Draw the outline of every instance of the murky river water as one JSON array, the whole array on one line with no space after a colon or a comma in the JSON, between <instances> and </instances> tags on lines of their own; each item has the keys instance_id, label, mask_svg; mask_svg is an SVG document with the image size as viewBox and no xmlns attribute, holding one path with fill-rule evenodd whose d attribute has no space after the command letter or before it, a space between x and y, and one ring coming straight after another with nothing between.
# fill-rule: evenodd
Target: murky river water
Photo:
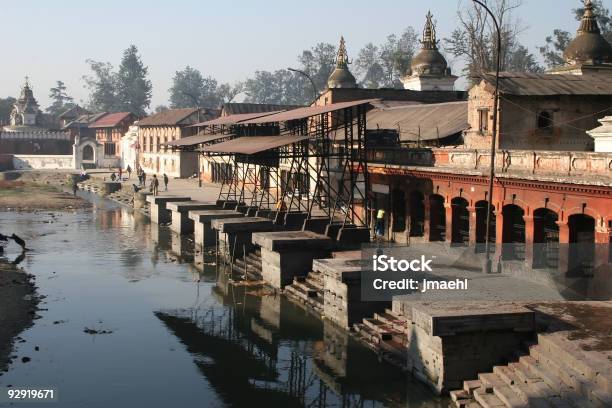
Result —
<instances>
[{"instance_id":1,"label":"murky river water","mask_svg":"<svg viewBox=\"0 0 612 408\"><path fill-rule=\"evenodd\" d=\"M345 333L325 324L282 297L266 295L255 290L229 286L213 264L194 264L192 242L177 239L164 227L149 224L148 219L108 202L98 200L92 210L69 213L0 213L0 231L16 233L27 240L32 250L20 266L35 275L39 294L45 296L39 318L22 336L25 341L16 345L17 358L0 380L0 391L7 387L55 387L58 391L59 403L39 404L20 403L15 406L108 407L205 407L228 406L270 407L311 406L383 406L440 407L446 405L399 371L378 361L374 354L349 338ZM19 254L13 246L5 255L11 259ZM103 334L84 333L86 329L111 332ZM32 358L28 363L20 361L23 356Z\"/></svg>"}]
</instances>

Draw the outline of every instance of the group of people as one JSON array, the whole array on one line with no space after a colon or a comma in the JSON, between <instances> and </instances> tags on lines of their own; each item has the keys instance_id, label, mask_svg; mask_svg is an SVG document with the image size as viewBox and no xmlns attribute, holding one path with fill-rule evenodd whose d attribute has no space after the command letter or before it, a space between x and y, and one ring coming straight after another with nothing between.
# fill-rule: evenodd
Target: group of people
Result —
<instances>
[{"instance_id":1,"label":"group of people","mask_svg":"<svg viewBox=\"0 0 612 408\"><path fill-rule=\"evenodd\" d=\"M154 174L150 181L149 187L149 191L156 195L158 195L160 182L156 174ZM146 187L146 182L147 176L145 172L139 167L137 170L138 179L139 183L139 187ZM164 173L162 178L164 185L164 191L168 191L168 186L169 180L168 176Z\"/></svg>"}]
</instances>

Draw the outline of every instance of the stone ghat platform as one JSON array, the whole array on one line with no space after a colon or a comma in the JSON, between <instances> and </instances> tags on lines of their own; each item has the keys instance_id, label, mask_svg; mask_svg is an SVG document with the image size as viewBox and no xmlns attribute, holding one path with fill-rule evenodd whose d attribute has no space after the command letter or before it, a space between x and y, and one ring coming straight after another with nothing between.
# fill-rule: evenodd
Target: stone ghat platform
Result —
<instances>
[{"instance_id":1,"label":"stone ghat platform","mask_svg":"<svg viewBox=\"0 0 612 408\"><path fill-rule=\"evenodd\" d=\"M212 210L218 208L216 203L209 203L187 200L185 201L174 201L166 203L166 209L171 211L171 229L180 235L189 234L194 233L194 221L189 216L189 211L194 210Z\"/></svg>"},{"instance_id":2,"label":"stone ghat platform","mask_svg":"<svg viewBox=\"0 0 612 408\"><path fill-rule=\"evenodd\" d=\"M329 237L308 231L278 231L276 232L262 232L253 234L253 243L261 248L262 268L262 276L265 282L276 289L281 289L293 282L295 276L306 276L308 272L312 270L312 263L314 259L330 257L335 244Z\"/></svg>"},{"instance_id":3,"label":"stone ghat platform","mask_svg":"<svg viewBox=\"0 0 612 408\"><path fill-rule=\"evenodd\" d=\"M238 216L231 218L219 218L211 220L211 228L219 232L219 242L220 250L229 254L232 258L243 255L245 253L250 253L253 249L253 243L252 238L254 233L269 231L277 231L282 228L274 224L273 221L267 218Z\"/></svg>"},{"instance_id":4,"label":"stone ghat platform","mask_svg":"<svg viewBox=\"0 0 612 408\"><path fill-rule=\"evenodd\" d=\"M240 214L233 210L212 209L214 210L190 210L188 213L189 218L194 222L194 237L196 245L205 246L214 246L216 242L216 235L215 231L212 227L212 221L216 219L223 219L240 217Z\"/></svg>"},{"instance_id":5,"label":"stone ghat platform","mask_svg":"<svg viewBox=\"0 0 612 408\"><path fill-rule=\"evenodd\" d=\"M166 207L168 202L183 202L192 200L190 197L182 196L158 196L150 195L145 198L150 204L150 216L151 222L158 224L166 224L171 222L172 218L171 211Z\"/></svg>"},{"instance_id":6,"label":"stone ghat platform","mask_svg":"<svg viewBox=\"0 0 612 408\"><path fill-rule=\"evenodd\" d=\"M540 332L532 342L527 342L508 359L508 363L496 365L463 383L463 388L450 392L454 407L511 407L524 406L547 407L612 407L612 306L612 302L549 302L527 306L535 312Z\"/></svg>"},{"instance_id":7,"label":"stone ghat platform","mask_svg":"<svg viewBox=\"0 0 612 408\"><path fill-rule=\"evenodd\" d=\"M534 312L522 306L509 303L463 302L426 302L406 301L400 296L393 300L393 308L383 313L378 313L354 327L359 339L390 362L401 365L418 379L428 385L437 393L445 393L460 386L465 379L477 377L478 373L490 369L493 365L502 363L525 343L534 339L536 327Z\"/></svg>"}]
</instances>

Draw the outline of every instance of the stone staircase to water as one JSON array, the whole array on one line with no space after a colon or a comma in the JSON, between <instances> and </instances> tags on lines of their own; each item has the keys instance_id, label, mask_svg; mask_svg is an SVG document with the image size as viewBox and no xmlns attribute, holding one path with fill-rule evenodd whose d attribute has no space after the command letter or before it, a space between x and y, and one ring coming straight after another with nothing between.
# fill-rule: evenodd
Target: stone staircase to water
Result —
<instances>
[{"instance_id":1,"label":"stone staircase to water","mask_svg":"<svg viewBox=\"0 0 612 408\"><path fill-rule=\"evenodd\" d=\"M478 374L478 380L464 381L464 389L450 392L454 406L474 408L481 407L536 407L575 408L612 407L612 369L609 361L594 361L572 345L558 336L546 333L539 334L537 344L525 344L525 352L519 352L510 358L511 363L494 367L493 372Z\"/></svg>"},{"instance_id":2,"label":"stone staircase to water","mask_svg":"<svg viewBox=\"0 0 612 408\"><path fill-rule=\"evenodd\" d=\"M381 357L392 364L402 368L406 367L407 361L407 351L408 339L407 322L405 318L399 316L389 309L381 313L375 313L373 317L369 318L364 318L361 323L356 323L354 326L355 333L358 338L371 349L380 354Z\"/></svg>"},{"instance_id":3,"label":"stone staircase to water","mask_svg":"<svg viewBox=\"0 0 612 408\"><path fill-rule=\"evenodd\" d=\"M324 285L322 273L315 271L310 271L307 276L303 276L295 277L293 283L285 287L284 290L285 294L290 298L295 301L309 307L318 314L323 314L324 298L323 300L324 289Z\"/></svg>"},{"instance_id":4,"label":"stone staircase to water","mask_svg":"<svg viewBox=\"0 0 612 408\"><path fill-rule=\"evenodd\" d=\"M237 257L234 261L232 265L233 272L241 276L247 280L252 281L262 281L262 267L261 250L257 249L245 255L247 257Z\"/></svg>"}]
</instances>

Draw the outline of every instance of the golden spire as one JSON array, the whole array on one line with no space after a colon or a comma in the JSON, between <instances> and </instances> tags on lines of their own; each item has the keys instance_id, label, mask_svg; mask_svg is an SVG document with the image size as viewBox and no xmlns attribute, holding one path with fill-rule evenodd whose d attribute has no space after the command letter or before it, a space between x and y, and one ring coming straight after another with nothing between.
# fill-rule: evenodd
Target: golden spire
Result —
<instances>
[{"instance_id":1,"label":"golden spire","mask_svg":"<svg viewBox=\"0 0 612 408\"><path fill-rule=\"evenodd\" d=\"M434 24L432 19L433 17L432 13L429 10L426 16L426 23L423 32L421 43L423 49L437 49L438 42L436 36L435 24Z\"/></svg>"},{"instance_id":2,"label":"golden spire","mask_svg":"<svg viewBox=\"0 0 612 408\"><path fill-rule=\"evenodd\" d=\"M340 43L337 54L336 63L336 67L339 68L346 68L349 64L347 51L344 38L341 35Z\"/></svg>"}]
</instances>

